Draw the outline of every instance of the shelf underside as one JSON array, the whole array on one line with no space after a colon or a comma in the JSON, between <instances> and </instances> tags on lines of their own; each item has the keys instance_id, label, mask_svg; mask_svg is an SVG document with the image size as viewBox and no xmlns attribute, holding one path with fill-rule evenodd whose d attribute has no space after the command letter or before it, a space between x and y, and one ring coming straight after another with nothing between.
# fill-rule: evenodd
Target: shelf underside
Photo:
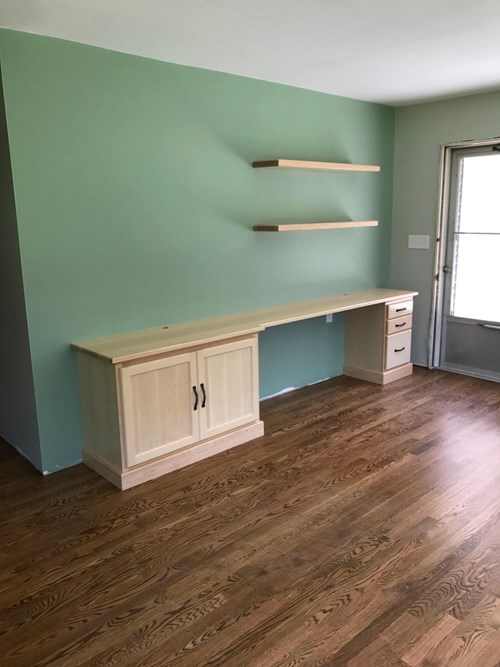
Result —
<instances>
[{"instance_id":1,"label":"shelf underside","mask_svg":"<svg viewBox=\"0 0 500 667\"><path fill-rule=\"evenodd\" d=\"M253 168L291 169L314 170L348 172L376 172L380 171L380 166L376 165L324 162L295 160L279 158L273 160L261 161L257 161L253 162Z\"/></svg>"},{"instance_id":2,"label":"shelf underside","mask_svg":"<svg viewBox=\"0 0 500 667\"><path fill-rule=\"evenodd\" d=\"M289 224L263 225L254 225L254 231L261 232L278 232L303 231L324 230L359 227L374 227L378 226L378 221L347 221L343 222L327 222L311 223Z\"/></svg>"}]
</instances>

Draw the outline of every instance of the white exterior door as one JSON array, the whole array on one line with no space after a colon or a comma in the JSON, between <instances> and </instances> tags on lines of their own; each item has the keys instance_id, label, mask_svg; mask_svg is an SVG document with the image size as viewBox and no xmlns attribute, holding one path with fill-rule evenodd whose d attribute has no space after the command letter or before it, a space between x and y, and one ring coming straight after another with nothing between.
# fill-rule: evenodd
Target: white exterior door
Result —
<instances>
[{"instance_id":1,"label":"white exterior door","mask_svg":"<svg viewBox=\"0 0 500 667\"><path fill-rule=\"evenodd\" d=\"M449 196L448 239L444 269L444 293L439 368L500 380L500 300L498 293L500 278L500 216L498 210L498 193L500 178L500 156L499 145L454 149L452 155Z\"/></svg>"}]
</instances>

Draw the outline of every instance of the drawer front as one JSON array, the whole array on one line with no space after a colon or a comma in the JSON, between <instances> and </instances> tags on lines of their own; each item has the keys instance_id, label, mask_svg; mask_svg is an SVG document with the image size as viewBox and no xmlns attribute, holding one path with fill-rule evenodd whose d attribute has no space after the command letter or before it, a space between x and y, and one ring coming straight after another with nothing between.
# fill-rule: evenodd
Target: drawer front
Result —
<instances>
[{"instance_id":1,"label":"drawer front","mask_svg":"<svg viewBox=\"0 0 500 667\"><path fill-rule=\"evenodd\" d=\"M411 314L413 310L413 299L410 300L388 304L387 309L387 319L398 318L408 314Z\"/></svg>"},{"instance_id":2,"label":"drawer front","mask_svg":"<svg viewBox=\"0 0 500 667\"><path fill-rule=\"evenodd\" d=\"M386 333L389 335L405 331L412 328L412 315L408 315L406 316L392 319L387 321L387 329Z\"/></svg>"},{"instance_id":3,"label":"drawer front","mask_svg":"<svg viewBox=\"0 0 500 667\"><path fill-rule=\"evenodd\" d=\"M388 370L392 368L409 362L411 353L411 330L400 333L394 334L386 337L386 356L385 369Z\"/></svg>"}]
</instances>

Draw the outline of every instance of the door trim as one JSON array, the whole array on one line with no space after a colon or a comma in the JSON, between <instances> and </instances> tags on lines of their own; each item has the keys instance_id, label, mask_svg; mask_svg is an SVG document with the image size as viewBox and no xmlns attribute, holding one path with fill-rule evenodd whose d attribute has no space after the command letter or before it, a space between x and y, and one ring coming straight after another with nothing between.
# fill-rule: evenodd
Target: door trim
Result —
<instances>
[{"instance_id":1,"label":"door trim","mask_svg":"<svg viewBox=\"0 0 500 667\"><path fill-rule=\"evenodd\" d=\"M452 160L452 150L460 148L478 148L486 146L500 145L500 137L495 137L490 139L465 141L442 144L440 150L439 193L438 214L436 228L436 246L434 266L434 275L430 326L428 344L428 368L440 368L440 359L442 332L442 318L444 299L444 289L443 270L446 252L449 216L449 204L450 176Z\"/></svg>"}]
</instances>

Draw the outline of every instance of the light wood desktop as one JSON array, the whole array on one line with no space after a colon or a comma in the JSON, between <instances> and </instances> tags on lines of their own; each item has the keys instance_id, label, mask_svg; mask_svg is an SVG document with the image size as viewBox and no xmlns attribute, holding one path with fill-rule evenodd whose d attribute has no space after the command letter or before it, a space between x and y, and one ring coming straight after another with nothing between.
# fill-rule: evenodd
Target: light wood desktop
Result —
<instances>
[{"instance_id":1,"label":"light wood desktop","mask_svg":"<svg viewBox=\"0 0 500 667\"><path fill-rule=\"evenodd\" d=\"M413 298L417 292L375 288L214 318L160 327L76 343L85 439L83 458L88 465L121 489L128 488L262 435L264 431L259 415L258 360L258 333L269 327L346 311L344 374L380 384L394 381L411 373L410 353Z\"/></svg>"}]
</instances>

